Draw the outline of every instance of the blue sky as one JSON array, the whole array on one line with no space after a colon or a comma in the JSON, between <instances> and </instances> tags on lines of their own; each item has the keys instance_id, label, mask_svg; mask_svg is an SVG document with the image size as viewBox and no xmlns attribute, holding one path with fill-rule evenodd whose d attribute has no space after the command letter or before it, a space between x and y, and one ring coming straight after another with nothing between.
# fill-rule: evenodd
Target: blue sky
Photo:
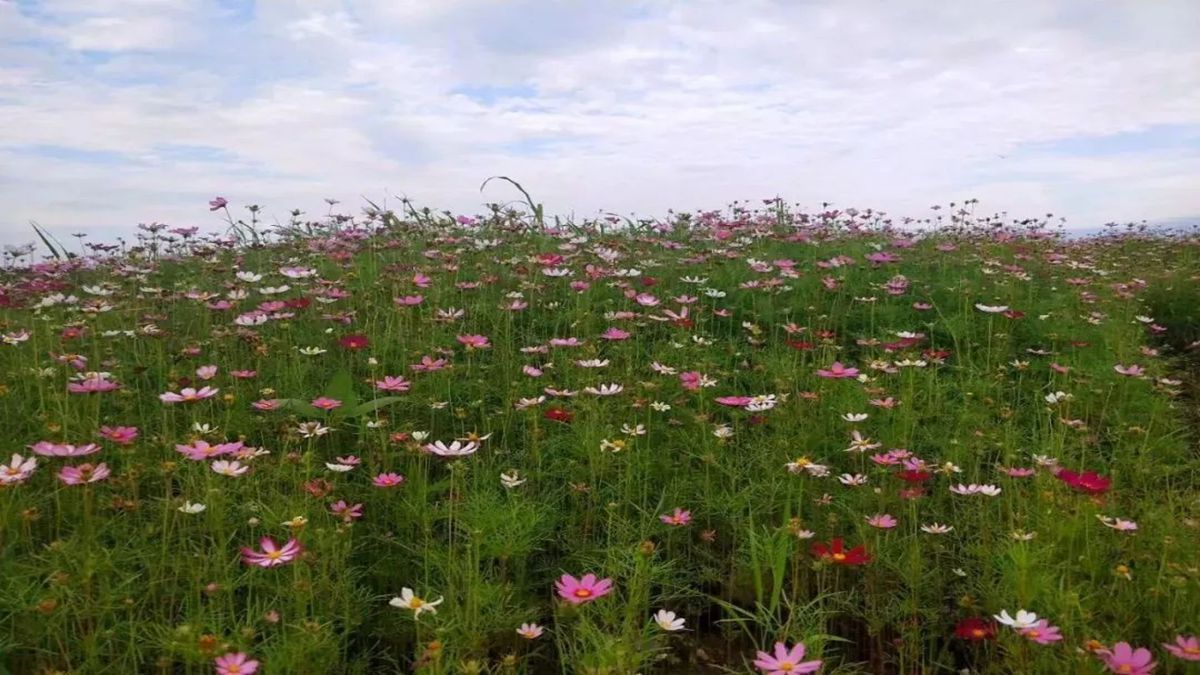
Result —
<instances>
[{"instance_id":1,"label":"blue sky","mask_svg":"<svg viewBox=\"0 0 1200 675\"><path fill-rule=\"evenodd\" d=\"M323 214L327 197L355 206L404 195L421 204L473 214L486 201L516 198L497 183L481 196L477 187L490 174L515 176L553 213L585 215L606 211L650 216L778 195L814 208L824 201L921 217L931 205L977 197L983 210L1026 216L1055 212L1080 229L1112 221L1200 217L1200 9L1194 0L1099 4L1091 0L974 0L968 3L788 0L599 2L439 0L0 0L0 244L27 241L33 219L62 236L84 229L101 238L130 233L139 221L217 227L206 201L220 194L236 205L256 203L281 220L293 208Z\"/></svg>"}]
</instances>

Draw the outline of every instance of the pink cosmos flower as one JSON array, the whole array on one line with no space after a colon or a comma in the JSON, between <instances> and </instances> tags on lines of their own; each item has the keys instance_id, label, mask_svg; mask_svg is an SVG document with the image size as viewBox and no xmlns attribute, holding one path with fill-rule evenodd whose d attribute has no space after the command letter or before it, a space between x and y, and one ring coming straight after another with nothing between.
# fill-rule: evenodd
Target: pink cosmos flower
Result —
<instances>
[{"instance_id":1,"label":"pink cosmos flower","mask_svg":"<svg viewBox=\"0 0 1200 675\"><path fill-rule=\"evenodd\" d=\"M95 465L89 464L83 464L76 466L66 466L57 474L58 478L66 485L75 485L98 482L103 480L109 476L111 472L104 462Z\"/></svg>"},{"instance_id":2,"label":"pink cosmos flower","mask_svg":"<svg viewBox=\"0 0 1200 675\"><path fill-rule=\"evenodd\" d=\"M316 399L312 400L310 404L315 408L328 411L341 407L344 404L338 400L326 397L319 397Z\"/></svg>"},{"instance_id":3,"label":"pink cosmos flower","mask_svg":"<svg viewBox=\"0 0 1200 675\"><path fill-rule=\"evenodd\" d=\"M1178 635L1175 640L1175 644L1163 644L1163 647L1172 655L1188 661L1200 661L1200 638L1194 635L1190 636Z\"/></svg>"},{"instance_id":4,"label":"pink cosmos flower","mask_svg":"<svg viewBox=\"0 0 1200 675\"><path fill-rule=\"evenodd\" d=\"M1145 371L1140 365L1133 364L1126 366L1118 364L1114 366L1114 371L1125 376L1136 377L1144 375Z\"/></svg>"},{"instance_id":5,"label":"pink cosmos flower","mask_svg":"<svg viewBox=\"0 0 1200 675\"><path fill-rule=\"evenodd\" d=\"M78 394L103 393L113 391L120 388L120 384L101 375L98 375L81 380L67 383L68 392Z\"/></svg>"},{"instance_id":6,"label":"pink cosmos flower","mask_svg":"<svg viewBox=\"0 0 1200 675\"><path fill-rule=\"evenodd\" d=\"M798 643L790 649L782 641L774 644L774 655L761 651L757 652L754 665L768 675L796 675L816 672L822 665L822 660L803 661L806 649L804 643Z\"/></svg>"},{"instance_id":7,"label":"pink cosmos flower","mask_svg":"<svg viewBox=\"0 0 1200 675\"><path fill-rule=\"evenodd\" d=\"M206 385L198 390L190 387L184 388L177 393L169 391L159 395L160 400L165 403L170 404L185 402L193 402L210 398L216 395L220 390Z\"/></svg>"},{"instance_id":8,"label":"pink cosmos flower","mask_svg":"<svg viewBox=\"0 0 1200 675\"><path fill-rule=\"evenodd\" d=\"M283 547L279 547L271 537L263 537L260 541L261 553L245 546L241 550L243 563L267 568L284 565L294 561L303 550L299 542L294 537L288 540Z\"/></svg>"},{"instance_id":9,"label":"pink cosmos flower","mask_svg":"<svg viewBox=\"0 0 1200 675\"><path fill-rule=\"evenodd\" d=\"M211 463L210 468L215 472L230 477L236 477L241 476L248 472L250 467L242 464L238 461L216 460Z\"/></svg>"},{"instance_id":10,"label":"pink cosmos flower","mask_svg":"<svg viewBox=\"0 0 1200 675\"><path fill-rule=\"evenodd\" d=\"M139 431L137 427L124 427L120 426L116 427L102 426L99 431L98 435L114 443L121 445L127 445L133 442L139 436Z\"/></svg>"},{"instance_id":11,"label":"pink cosmos flower","mask_svg":"<svg viewBox=\"0 0 1200 675\"><path fill-rule=\"evenodd\" d=\"M753 397L743 396L726 396L716 398L715 401L720 404L732 407L744 407L753 401Z\"/></svg>"},{"instance_id":12,"label":"pink cosmos flower","mask_svg":"<svg viewBox=\"0 0 1200 675\"><path fill-rule=\"evenodd\" d=\"M209 380L216 376L219 367L215 365L206 365L198 368L195 372L197 377L203 380Z\"/></svg>"},{"instance_id":13,"label":"pink cosmos flower","mask_svg":"<svg viewBox=\"0 0 1200 675\"><path fill-rule=\"evenodd\" d=\"M542 370L531 365L525 365L522 369L522 371L526 376L535 378L540 377L544 374Z\"/></svg>"},{"instance_id":14,"label":"pink cosmos flower","mask_svg":"<svg viewBox=\"0 0 1200 675\"><path fill-rule=\"evenodd\" d=\"M352 505L348 505L344 500L340 500L330 505L330 509L333 514L340 517L344 522L349 523L362 517L363 513L363 504L360 503Z\"/></svg>"},{"instance_id":15,"label":"pink cosmos flower","mask_svg":"<svg viewBox=\"0 0 1200 675\"><path fill-rule=\"evenodd\" d=\"M232 376L236 379L252 379L256 377L258 371L250 370L235 370L230 372L231 376Z\"/></svg>"},{"instance_id":16,"label":"pink cosmos flower","mask_svg":"<svg viewBox=\"0 0 1200 675\"><path fill-rule=\"evenodd\" d=\"M230 652L218 657L214 661L217 675L253 675L258 672L259 661L250 659L245 653L239 652Z\"/></svg>"},{"instance_id":17,"label":"pink cosmos flower","mask_svg":"<svg viewBox=\"0 0 1200 675\"><path fill-rule=\"evenodd\" d=\"M692 519L691 512L680 508L675 508L673 513L660 515L660 520L665 524L676 527L680 527L688 525Z\"/></svg>"},{"instance_id":18,"label":"pink cosmos flower","mask_svg":"<svg viewBox=\"0 0 1200 675\"><path fill-rule=\"evenodd\" d=\"M434 359L429 356L423 356L420 363L410 365L410 369L414 372L432 372L441 370L447 367L447 362L445 358Z\"/></svg>"},{"instance_id":19,"label":"pink cosmos flower","mask_svg":"<svg viewBox=\"0 0 1200 675\"><path fill-rule=\"evenodd\" d=\"M1153 671L1157 664L1153 661L1151 652L1145 648L1134 648L1126 642L1119 642L1111 650L1107 649L1096 650L1096 653L1112 673L1118 673L1122 675L1148 675Z\"/></svg>"},{"instance_id":20,"label":"pink cosmos flower","mask_svg":"<svg viewBox=\"0 0 1200 675\"><path fill-rule=\"evenodd\" d=\"M396 487L402 485L406 480L404 476L396 473L380 473L372 479L373 485L377 487L386 488Z\"/></svg>"},{"instance_id":21,"label":"pink cosmos flower","mask_svg":"<svg viewBox=\"0 0 1200 675\"><path fill-rule=\"evenodd\" d=\"M898 522L894 517L888 514L878 514L866 518L867 523L871 526L881 529L890 529L896 527Z\"/></svg>"},{"instance_id":22,"label":"pink cosmos flower","mask_svg":"<svg viewBox=\"0 0 1200 675\"><path fill-rule=\"evenodd\" d=\"M428 288L432 282L431 278L421 273L415 273L412 279L414 285L420 288Z\"/></svg>"},{"instance_id":23,"label":"pink cosmos flower","mask_svg":"<svg viewBox=\"0 0 1200 675\"><path fill-rule=\"evenodd\" d=\"M375 381L374 383L377 390L391 392L408 392L411 386L411 382L402 377L386 376L381 380Z\"/></svg>"},{"instance_id":24,"label":"pink cosmos flower","mask_svg":"<svg viewBox=\"0 0 1200 675\"><path fill-rule=\"evenodd\" d=\"M837 379L858 377L859 373L858 369L851 367L847 367L840 363L835 361L828 369L820 369L816 372L819 377Z\"/></svg>"},{"instance_id":25,"label":"pink cosmos flower","mask_svg":"<svg viewBox=\"0 0 1200 675\"><path fill-rule=\"evenodd\" d=\"M620 341L628 339L632 333L628 332L615 327L610 327L603 333L599 337L606 340L613 341Z\"/></svg>"},{"instance_id":26,"label":"pink cosmos flower","mask_svg":"<svg viewBox=\"0 0 1200 675\"><path fill-rule=\"evenodd\" d=\"M420 295L409 295L411 296L394 297L394 302L398 307L411 306L415 306L421 304L425 298Z\"/></svg>"},{"instance_id":27,"label":"pink cosmos flower","mask_svg":"<svg viewBox=\"0 0 1200 675\"><path fill-rule=\"evenodd\" d=\"M30 450L39 455L57 457L79 457L89 455L100 451L101 447L97 444L93 443L79 446L68 444L56 444L45 441L40 441L32 445L27 446Z\"/></svg>"},{"instance_id":28,"label":"pink cosmos flower","mask_svg":"<svg viewBox=\"0 0 1200 675\"><path fill-rule=\"evenodd\" d=\"M251 403L251 406L257 410L264 411L269 411L278 409L282 403L277 399L263 399Z\"/></svg>"},{"instance_id":29,"label":"pink cosmos flower","mask_svg":"<svg viewBox=\"0 0 1200 675\"><path fill-rule=\"evenodd\" d=\"M701 389L701 382L702 374L697 371L690 371L679 374L679 377L681 385L685 390L694 391Z\"/></svg>"},{"instance_id":30,"label":"pink cosmos flower","mask_svg":"<svg viewBox=\"0 0 1200 675\"><path fill-rule=\"evenodd\" d=\"M457 338L458 342L463 345L469 350L476 349L486 349L491 347L489 340L486 336L478 335L459 335Z\"/></svg>"},{"instance_id":31,"label":"pink cosmos flower","mask_svg":"<svg viewBox=\"0 0 1200 675\"><path fill-rule=\"evenodd\" d=\"M1010 468L1003 468L1002 471L1010 477L1019 478L1023 478L1032 476L1035 474L1035 470L1031 468L1021 467L1012 467Z\"/></svg>"},{"instance_id":32,"label":"pink cosmos flower","mask_svg":"<svg viewBox=\"0 0 1200 675\"><path fill-rule=\"evenodd\" d=\"M1040 619L1034 625L1017 630L1019 634L1041 645L1048 645L1062 640L1059 627L1049 625L1048 619Z\"/></svg>"},{"instance_id":33,"label":"pink cosmos flower","mask_svg":"<svg viewBox=\"0 0 1200 675\"><path fill-rule=\"evenodd\" d=\"M593 574L588 573L579 579L564 573L556 583L556 588L559 596L569 603L578 605L593 601L610 593L613 587L612 579L607 578L600 580Z\"/></svg>"},{"instance_id":34,"label":"pink cosmos flower","mask_svg":"<svg viewBox=\"0 0 1200 675\"><path fill-rule=\"evenodd\" d=\"M196 461L203 461L211 458L234 453L241 449L244 444L240 441L212 445L203 440L197 440L190 444L175 446L175 450L191 460Z\"/></svg>"}]
</instances>

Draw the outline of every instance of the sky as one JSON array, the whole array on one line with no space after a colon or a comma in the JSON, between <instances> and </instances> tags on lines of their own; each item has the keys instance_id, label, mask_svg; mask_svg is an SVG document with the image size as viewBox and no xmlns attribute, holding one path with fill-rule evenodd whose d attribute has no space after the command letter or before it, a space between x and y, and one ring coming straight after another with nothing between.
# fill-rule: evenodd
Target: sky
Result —
<instances>
[{"instance_id":1,"label":"sky","mask_svg":"<svg viewBox=\"0 0 1200 675\"><path fill-rule=\"evenodd\" d=\"M823 202L923 218L931 205L978 198L977 212L1065 216L1069 227L1088 228L1111 222L1200 218L1200 3L1195 0L813 1L275 0L0 0L0 244L32 241L31 219L62 238L79 231L106 241L148 222L218 229L206 202L220 194L236 208L260 203L268 220L285 220L291 209L322 215L329 197L350 213L371 201L409 199L418 204L467 214L520 196L510 185L480 182L497 173L518 179L549 214L594 216L604 211L650 217L778 196L816 210Z\"/></svg>"}]
</instances>

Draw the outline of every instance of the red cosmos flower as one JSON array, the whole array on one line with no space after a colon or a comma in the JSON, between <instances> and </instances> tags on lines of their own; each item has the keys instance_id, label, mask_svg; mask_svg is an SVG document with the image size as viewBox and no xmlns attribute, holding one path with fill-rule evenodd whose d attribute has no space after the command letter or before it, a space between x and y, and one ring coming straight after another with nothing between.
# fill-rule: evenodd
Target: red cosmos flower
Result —
<instances>
[{"instance_id":1,"label":"red cosmos flower","mask_svg":"<svg viewBox=\"0 0 1200 675\"><path fill-rule=\"evenodd\" d=\"M311 304L311 300L304 297L300 297L285 301L286 307L290 309L305 309Z\"/></svg>"},{"instance_id":2,"label":"red cosmos flower","mask_svg":"<svg viewBox=\"0 0 1200 675\"><path fill-rule=\"evenodd\" d=\"M1078 473L1063 468L1056 474L1057 478L1076 490L1090 494L1102 494L1108 491L1111 485L1111 479L1089 471Z\"/></svg>"},{"instance_id":3,"label":"red cosmos flower","mask_svg":"<svg viewBox=\"0 0 1200 675\"><path fill-rule=\"evenodd\" d=\"M954 633L956 637L971 641L994 640L996 635L996 627L994 622L984 619L976 617L969 617L959 621L955 628Z\"/></svg>"},{"instance_id":4,"label":"red cosmos flower","mask_svg":"<svg viewBox=\"0 0 1200 675\"><path fill-rule=\"evenodd\" d=\"M897 472L896 475L900 479L910 483L920 483L928 480L932 478L932 474L928 472L910 469Z\"/></svg>"},{"instance_id":5,"label":"red cosmos flower","mask_svg":"<svg viewBox=\"0 0 1200 675\"><path fill-rule=\"evenodd\" d=\"M550 408L545 411L544 418L550 420L566 423L570 423L573 419L573 413L560 408Z\"/></svg>"},{"instance_id":6,"label":"red cosmos flower","mask_svg":"<svg viewBox=\"0 0 1200 675\"><path fill-rule=\"evenodd\" d=\"M815 345L812 343L804 341L789 341L785 344L790 347L797 350L805 351L814 349Z\"/></svg>"},{"instance_id":7,"label":"red cosmos flower","mask_svg":"<svg viewBox=\"0 0 1200 675\"><path fill-rule=\"evenodd\" d=\"M1009 310L1002 313L1002 315L1009 319L1016 320L1023 318L1026 314L1024 312L1016 310Z\"/></svg>"},{"instance_id":8,"label":"red cosmos flower","mask_svg":"<svg viewBox=\"0 0 1200 675\"><path fill-rule=\"evenodd\" d=\"M364 335L359 335L348 335L343 337L338 340L338 344L342 347L351 350L357 350L365 348L369 346L369 339Z\"/></svg>"},{"instance_id":9,"label":"red cosmos flower","mask_svg":"<svg viewBox=\"0 0 1200 675\"><path fill-rule=\"evenodd\" d=\"M813 544L811 550L814 556L834 564L848 566L868 564L872 560L864 546L860 545L847 551L842 538L835 538L828 545L818 542Z\"/></svg>"}]
</instances>

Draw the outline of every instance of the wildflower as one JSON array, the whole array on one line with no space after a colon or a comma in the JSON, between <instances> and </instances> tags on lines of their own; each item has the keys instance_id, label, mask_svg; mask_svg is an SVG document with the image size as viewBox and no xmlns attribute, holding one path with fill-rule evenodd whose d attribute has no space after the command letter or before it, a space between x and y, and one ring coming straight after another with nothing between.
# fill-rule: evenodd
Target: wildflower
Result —
<instances>
[{"instance_id":1,"label":"wildflower","mask_svg":"<svg viewBox=\"0 0 1200 675\"><path fill-rule=\"evenodd\" d=\"M88 444L79 446L68 444L55 444L44 441L40 441L32 445L26 446L31 450L38 455L54 457L80 457L90 455L100 451L100 446L96 444Z\"/></svg>"},{"instance_id":2,"label":"wildflower","mask_svg":"<svg viewBox=\"0 0 1200 675\"><path fill-rule=\"evenodd\" d=\"M214 662L217 675L253 675L258 672L259 662L248 657L245 653L239 652L230 652L216 658ZM214 210L221 207L216 207L211 210Z\"/></svg>"},{"instance_id":3,"label":"wildflower","mask_svg":"<svg viewBox=\"0 0 1200 675\"><path fill-rule=\"evenodd\" d=\"M459 335L456 340L465 347L469 351L477 349L486 349L491 347L488 337L480 335Z\"/></svg>"},{"instance_id":4,"label":"wildflower","mask_svg":"<svg viewBox=\"0 0 1200 675\"><path fill-rule=\"evenodd\" d=\"M120 426L116 427L102 426L97 434L103 438L119 445L127 445L133 442L139 436L139 431L137 427L124 427Z\"/></svg>"},{"instance_id":5,"label":"wildflower","mask_svg":"<svg viewBox=\"0 0 1200 675\"><path fill-rule=\"evenodd\" d=\"M1132 377L1139 377L1145 374L1145 370L1141 366L1134 364L1127 366L1121 364L1117 364L1113 368L1115 372L1122 375Z\"/></svg>"},{"instance_id":6,"label":"wildflower","mask_svg":"<svg viewBox=\"0 0 1200 675\"><path fill-rule=\"evenodd\" d=\"M512 489L517 487L525 483L527 479L521 478L516 470L516 469L501 473L500 478L501 483L505 488Z\"/></svg>"},{"instance_id":7,"label":"wildflower","mask_svg":"<svg viewBox=\"0 0 1200 675\"><path fill-rule=\"evenodd\" d=\"M593 601L610 593L613 587L612 579L607 578L600 580L593 574L588 573L579 580L568 574L563 574L555 584L558 595L569 603L577 605Z\"/></svg>"},{"instance_id":8,"label":"wildflower","mask_svg":"<svg viewBox=\"0 0 1200 675\"><path fill-rule=\"evenodd\" d=\"M878 514L866 518L867 523L871 526L881 529L890 529L896 527L898 522L894 517L888 514Z\"/></svg>"},{"instance_id":9,"label":"wildflower","mask_svg":"<svg viewBox=\"0 0 1200 675\"><path fill-rule=\"evenodd\" d=\"M827 369L820 369L816 372L818 376L824 378L836 379L853 378L859 376L859 369L845 366L841 363L836 361Z\"/></svg>"},{"instance_id":10,"label":"wildflower","mask_svg":"<svg viewBox=\"0 0 1200 675\"><path fill-rule=\"evenodd\" d=\"M363 504L360 503L352 505L348 505L344 500L340 500L330 505L330 509L333 514L339 517L346 523L350 523L362 517L363 508Z\"/></svg>"},{"instance_id":11,"label":"wildflower","mask_svg":"<svg viewBox=\"0 0 1200 675\"><path fill-rule=\"evenodd\" d=\"M320 437L328 433L331 429L317 422L305 422L299 424L296 428L297 433L304 438Z\"/></svg>"},{"instance_id":12,"label":"wildflower","mask_svg":"<svg viewBox=\"0 0 1200 675\"><path fill-rule=\"evenodd\" d=\"M297 539L291 537L281 548L271 537L263 537L260 541L261 552L244 546L241 550L243 564L258 566L266 568L280 566L293 562L299 556L303 549Z\"/></svg>"},{"instance_id":13,"label":"wildflower","mask_svg":"<svg viewBox=\"0 0 1200 675\"><path fill-rule=\"evenodd\" d=\"M207 365L199 368L195 371L197 377L202 380L209 380L215 377L218 371L218 366L214 365Z\"/></svg>"},{"instance_id":14,"label":"wildflower","mask_svg":"<svg viewBox=\"0 0 1200 675\"><path fill-rule=\"evenodd\" d=\"M1003 305L994 305L975 304L976 309L982 312L990 314L1002 313L1008 311L1010 307Z\"/></svg>"},{"instance_id":15,"label":"wildflower","mask_svg":"<svg viewBox=\"0 0 1200 675\"><path fill-rule=\"evenodd\" d=\"M1098 514L1097 517L1105 526L1118 531L1127 532L1133 532L1139 529L1136 522L1119 518L1110 517Z\"/></svg>"},{"instance_id":16,"label":"wildflower","mask_svg":"<svg viewBox=\"0 0 1200 675\"><path fill-rule=\"evenodd\" d=\"M391 392L408 392L411 386L411 382L402 377L386 376L381 380L374 381L376 390Z\"/></svg>"},{"instance_id":17,"label":"wildflower","mask_svg":"<svg viewBox=\"0 0 1200 675\"><path fill-rule=\"evenodd\" d=\"M1134 648L1126 642L1119 642L1111 649L1098 649L1096 653L1112 673L1118 673L1124 675L1147 675L1153 671L1157 664L1153 661L1151 652L1145 648Z\"/></svg>"},{"instance_id":18,"label":"wildflower","mask_svg":"<svg viewBox=\"0 0 1200 675\"><path fill-rule=\"evenodd\" d=\"M1032 626L1018 630L1019 634L1041 645L1046 645L1063 640L1058 627L1051 626L1047 619L1040 619Z\"/></svg>"},{"instance_id":19,"label":"wildflower","mask_svg":"<svg viewBox=\"0 0 1200 675\"><path fill-rule=\"evenodd\" d=\"M396 473L380 473L372 479L372 484L377 487L386 488L401 486L406 480L404 476Z\"/></svg>"},{"instance_id":20,"label":"wildflower","mask_svg":"<svg viewBox=\"0 0 1200 675\"><path fill-rule=\"evenodd\" d=\"M1000 614L993 617L1002 624L1018 630L1032 627L1037 623L1038 619L1037 615L1022 609L1017 611L1015 617L1009 615L1008 610L1002 610Z\"/></svg>"},{"instance_id":21,"label":"wildflower","mask_svg":"<svg viewBox=\"0 0 1200 675\"><path fill-rule=\"evenodd\" d=\"M369 346L369 339L364 335L349 335L339 338L338 343L342 348L353 351L363 349Z\"/></svg>"},{"instance_id":22,"label":"wildflower","mask_svg":"<svg viewBox=\"0 0 1200 675\"><path fill-rule=\"evenodd\" d=\"M675 612L660 609L652 617L655 623L663 630L669 632L676 632L684 629L685 625L685 619L681 618L676 618Z\"/></svg>"},{"instance_id":23,"label":"wildflower","mask_svg":"<svg viewBox=\"0 0 1200 675\"><path fill-rule=\"evenodd\" d=\"M342 401L326 397L319 397L310 402L310 405L315 408L328 411L341 407L343 405Z\"/></svg>"},{"instance_id":24,"label":"wildflower","mask_svg":"<svg viewBox=\"0 0 1200 675\"><path fill-rule=\"evenodd\" d=\"M177 393L169 391L159 395L160 400L165 403L170 404L185 402L192 402L207 399L216 395L220 389L206 386L198 390L190 387L182 389Z\"/></svg>"},{"instance_id":25,"label":"wildflower","mask_svg":"<svg viewBox=\"0 0 1200 675\"><path fill-rule=\"evenodd\" d=\"M794 675L817 672L822 664L822 660L803 661L806 649L804 643L798 643L789 649L785 643L777 642L774 646L774 655L758 650L753 664L767 675Z\"/></svg>"},{"instance_id":26,"label":"wildflower","mask_svg":"<svg viewBox=\"0 0 1200 675\"><path fill-rule=\"evenodd\" d=\"M249 470L249 466L242 465L239 461L216 460L211 463L211 468L214 472L231 477L235 477L243 475Z\"/></svg>"},{"instance_id":27,"label":"wildflower","mask_svg":"<svg viewBox=\"0 0 1200 675\"><path fill-rule=\"evenodd\" d=\"M389 601L389 605L393 607L412 610L414 618L418 618L422 612L437 613L436 606L443 602L442 596L433 601L427 601L415 595L414 591L411 588L403 587L400 596L394 597Z\"/></svg>"},{"instance_id":28,"label":"wildflower","mask_svg":"<svg viewBox=\"0 0 1200 675\"><path fill-rule=\"evenodd\" d=\"M468 442L464 443L458 440L454 440L448 447L443 441L438 441L425 445L424 448L427 452L443 457L458 457L467 456L475 453L480 447L478 443L474 442Z\"/></svg>"},{"instance_id":29,"label":"wildflower","mask_svg":"<svg viewBox=\"0 0 1200 675\"><path fill-rule=\"evenodd\" d=\"M75 485L98 482L107 478L111 472L104 462L94 465L87 463L76 466L64 466L56 476L66 485Z\"/></svg>"},{"instance_id":30,"label":"wildflower","mask_svg":"<svg viewBox=\"0 0 1200 675\"><path fill-rule=\"evenodd\" d=\"M871 561L871 557L866 551L864 546L860 545L847 551L842 538L835 538L828 545L820 542L813 544L811 549L814 556L831 563L844 566L865 565Z\"/></svg>"},{"instance_id":31,"label":"wildflower","mask_svg":"<svg viewBox=\"0 0 1200 675\"><path fill-rule=\"evenodd\" d=\"M201 513L208 508L203 503L193 503L189 501L185 501L177 510L182 513L193 515Z\"/></svg>"},{"instance_id":32,"label":"wildflower","mask_svg":"<svg viewBox=\"0 0 1200 675\"><path fill-rule=\"evenodd\" d=\"M544 631L543 627L535 623L523 623L516 631L518 635L528 640L533 640L543 635Z\"/></svg>"},{"instance_id":33,"label":"wildflower","mask_svg":"<svg viewBox=\"0 0 1200 675\"><path fill-rule=\"evenodd\" d=\"M939 535L948 533L954 529L953 526L939 524L935 522L931 524L924 524L920 526L921 530L929 534L934 534Z\"/></svg>"},{"instance_id":34,"label":"wildflower","mask_svg":"<svg viewBox=\"0 0 1200 675\"><path fill-rule=\"evenodd\" d=\"M955 628L954 633L956 637L972 641L990 640L995 638L996 629L994 623L985 619L976 617L970 617L959 621Z\"/></svg>"},{"instance_id":35,"label":"wildflower","mask_svg":"<svg viewBox=\"0 0 1200 675\"><path fill-rule=\"evenodd\" d=\"M1200 661L1200 638L1194 635L1190 636L1178 635L1175 640L1175 644L1163 644L1163 647L1172 655L1188 661Z\"/></svg>"},{"instance_id":36,"label":"wildflower","mask_svg":"<svg viewBox=\"0 0 1200 675\"><path fill-rule=\"evenodd\" d=\"M1102 494L1108 491L1111 485L1111 479L1099 475L1090 471L1079 473L1063 469L1056 474L1057 478L1076 490L1091 494Z\"/></svg>"},{"instance_id":37,"label":"wildflower","mask_svg":"<svg viewBox=\"0 0 1200 675\"><path fill-rule=\"evenodd\" d=\"M685 526L691 522L692 517L691 512L680 508L675 508L674 512L669 514L663 514L659 516L660 520L667 525L678 527Z\"/></svg>"},{"instance_id":38,"label":"wildflower","mask_svg":"<svg viewBox=\"0 0 1200 675\"><path fill-rule=\"evenodd\" d=\"M32 475L36 468L37 464L37 459L33 457L26 458L14 452L8 464L0 464L0 485L14 485L22 483L28 479Z\"/></svg>"}]
</instances>

